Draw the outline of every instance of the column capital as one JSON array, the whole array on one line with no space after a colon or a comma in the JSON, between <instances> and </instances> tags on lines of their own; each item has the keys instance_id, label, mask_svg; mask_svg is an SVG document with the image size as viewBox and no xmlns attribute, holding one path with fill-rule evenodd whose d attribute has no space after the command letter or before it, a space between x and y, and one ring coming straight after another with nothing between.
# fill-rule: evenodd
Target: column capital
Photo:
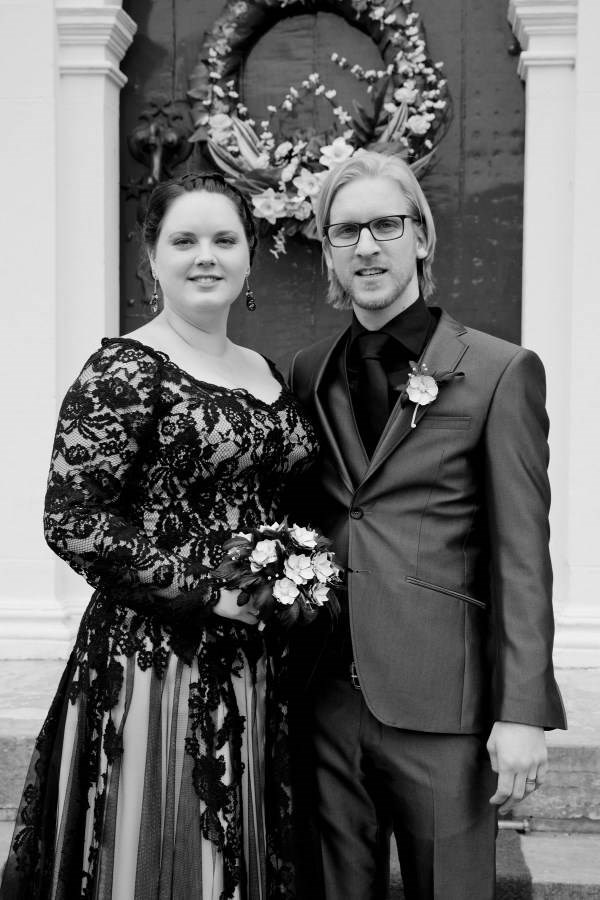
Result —
<instances>
[{"instance_id":1,"label":"column capital","mask_svg":"<svg viewBox=\"0 0 600 900\"><path fill-rule=\"evenodd\" d=\"M530 67L575 67L578 0L509 0L508 11L508 18L514 33L522 49L519 60L518 73L522 79L526 80Z\"/></svg>"},{"instance_id":2,"label":"column capital","mask_svg":"<svg viewBox=\"0 0 600 900\"><path fill-rule=\"evenodd\" d=\"M121 88L126 84L126 76L119 70L119 65L132 41L137 29L136 25L119 4L101 3L85 4L80 1L76 4L70 0L56 0L56 17L59 51L59 70L61 75L103 75Z\"/></svg>"}]
</instances>

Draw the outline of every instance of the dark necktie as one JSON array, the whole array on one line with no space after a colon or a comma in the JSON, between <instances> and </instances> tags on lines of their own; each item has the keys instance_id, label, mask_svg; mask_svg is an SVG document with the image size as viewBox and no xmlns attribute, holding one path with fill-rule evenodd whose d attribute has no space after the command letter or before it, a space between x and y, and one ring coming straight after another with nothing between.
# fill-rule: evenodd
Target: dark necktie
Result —
<instances>
[{"instance_id":1,"label":"dark necktie","mask_svg":"<svg viewBox=\"0 0 600 900\"><path fill-rule=\"evenodd\" d=\"M386 425L389 415L388 378L382 362L382 355L390 339L389 335L379 332L365 332L358 337L358 346L360 357L359 380L359 392L361 411L361 434L367 453L372 454Z\"/></svg>"}]
</instances>

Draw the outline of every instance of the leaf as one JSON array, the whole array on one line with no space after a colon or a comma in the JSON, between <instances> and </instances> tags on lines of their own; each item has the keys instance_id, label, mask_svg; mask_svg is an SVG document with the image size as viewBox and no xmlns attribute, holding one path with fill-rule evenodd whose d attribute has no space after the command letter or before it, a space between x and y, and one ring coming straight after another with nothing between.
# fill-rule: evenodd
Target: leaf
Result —
<instances>
[{"instance_id":1,"label":"leaf","mask_svg":"<svg viewBox=\"0 0 600 900\"><path fill-rule=\"evenodd\" d=\"M213 573L213 579L220 580L230 583L240 575L243 571L243 567L237 562L228 558L224 558L221 562L215 569Z\"/></svg>"},{"instance_id":2,"label":"leaf","mask_svg":"<svg viewBox=\"0 0 600 900\"><path fill-rule=\"evenodd\" d=\"M388 77L381 79L377 84L371 95L372 97L374 110L373 115L375 122L379 121L383 104L384 103L390 80L389 75Z\"/></svg>"},{"instance_id":3,"label":"leaf","mask_svg":"<svg viewBox=\"0 0 600 900\"><path fill-rule=\"evenodd\" d=\"M193 143L201 141L207 141L209 138L209 133L208 129L206 125L200 125L192 134L188 139L188 142Z\"/></svg>"},{"instance_id":4,"label":"leaf","mask_svg":"<svg viewBox=\"0 0 600 900\"><path fill-rule=\"evenodd\" d=\"M263 155L257 136L250 127L241 122L236 118L232 117L231 121L241 155L248 168L252 169L256 168L260 160L260 156Z\"/></svg>"},{"instance_id":5,"label":"leaf","mask_svg":"<svg viewBox=\"0 0 600 900\"><path fill-rule=\"evenodd\" d=\"M282 609L278 606L278 618L282 626L287 629L292 627L298 620L300 613L300 609L299 604L295 601L293 604L289 605Z\"/></svg>"},{"instance_id":6,"label":"leaf","mask_svg":"<svg viewBox=\"0 0 600 900\"><path fill-rule=\"evenodd\" d=\"M371 118L366 112L363 106L354 99L352 105L354 110L353 121L353 128L362 144L372 139L375 123L375 119Z\"/></svg>"},{"instance_id":7,"label":"leaf","mask_svg":"<svg viewBox=\"0 0 600 900\"><path fill-rule=\"evenodd\" d=\"M323 535L319 535L316 541L315 550L318 551L325 550L331 546L331 540L327 538Z\"/></svg>"},{"instance_id":8,"label":"leaf","mask_svg":"<svg viewBox=\"0 0 600 900\"><path fill-rule=\"evenodd\" d=\"M231 120L239 142L240 137L246 142L248 146L255 154L260 155L262 151L259 139L256 133L248 123L241 120L236 116L231 116Z\"/></svg>"},{"instance_id":9,"label":"leaf","mask_svg":"<svg viewBox=\"0 0 600 900\"><path fill-rule=\"evenodd\" d=\"M275 602L273 595L272 583L268 582L260 585L257 589L252 592L252 598L255 608L260 611L262 617L265 619L269 617Z\"/></svg>"},{"instance_id":10,"label":"leaf","mask_svg":"<svg viewBox=\"0 0 600 900\"><path fill-rule=\"evenodd\" d=\"M394 112L385 128L376 140L379 142L387 142L396 139L402 135L408 116L408 108L406 103L402 103L400 107ZM398 137L395 137L397 133Z\"/></svg>"},{"instance_id":11,"label":"leaf","mask_svg":"<svg viewBox=\"0 0 600 900\"><path fill-rule=\"evenodd\" d=\"M242 591L253 591L261 584L262 580L260 573L250 573L242 573L238 580L237 585Z\"/></svg>"},{"instance_id":12,"label":"leaf","mask_svg":"<svg viewBox=\"0 0 600 900\"><path fill-rule=\"evenodd\" d=\"M236 184L242 191L246 191L251 194L256 193L262 193L262 191L269 187L277 188L279 180L279 170L267 170L257 169L252 171L252 175L241 173L236 180Z\"/></svg>"},{"instance_id":13,"label":"leaf","mask_svg":"<svg viewBox=\"0 0 600 900\"><path fill-rule=\"evenodd\" d=\"M231 154L227 151L221 148L211 140L208 140L207 146L212 157L217 166L224 172L236 178L242 174L243 170Z\"/></svg>"},{"instance_id":14,"label":"leaf","mask_svg":"<svg viewBox=\"0 0 600 900\"><path fill-rule=\"evenodd\" d=\"M307 607L303 612L303 624L310 624L318 616L319 610L312 607Z\"/></svg>"},{"instance_id":15,"label":"leaf","mask_svg":"<svg viewBox=\"0 0 600 900\"><path fill-rule=\"evenodd\" d=\"M415 161L410 163L410 167L417 178L419 177L430 164L436 151L435 146L429 153L419 159Z\"/></svg>"},{"instance_id":16,"label":"leaf","mask_svg":"<svg viewBox=\"0 0 600 900\"><path fill-rule=\"evenodd\" d=\"M223 546L223 550L227 552L232 549L236 549L241 556L248 556L252 551L252 544L244 537L236 535L224 542Z\"/></svg>"},{"instance_id":17,"label":"leaf","mask_svg":"<svg viewBox=\"0 0 600 900\"><path fill-rule=\"evenodd\" d=\"M464 372L455 372L447 371L440 373L435 373L434 376L435 380L438 384L442 384L458 378L464 377Z\"/></svg>"}]
</instances>

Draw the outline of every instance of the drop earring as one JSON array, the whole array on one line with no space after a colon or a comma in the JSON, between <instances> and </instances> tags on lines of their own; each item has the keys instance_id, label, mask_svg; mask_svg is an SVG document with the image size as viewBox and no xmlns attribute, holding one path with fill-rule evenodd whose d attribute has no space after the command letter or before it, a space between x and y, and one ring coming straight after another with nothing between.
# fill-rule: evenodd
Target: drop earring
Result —
<instances>
[{"instance_id":1,"label":"drop earring","mask_svg":"<svg viewBox=\"0 0 600 900\"><path fill-rule=\"evenodd\" d=\"M249 311L255 311L257 306L254 296L253 292L250 288L248 277L246 275L246 306Z\"/></svg>"},{"instance_id":2,"label":"drop earring","mask_svg":"<svg viewBox=\"0 0 600 900\"><path fill-rule=\"evenodd\" d=\"M153 284L153 291L151 299L148 304L151 314L155 316L158 311L159 306L158 283L155 273L152 273L154 281Z\"/></svg>"}]
</instances>

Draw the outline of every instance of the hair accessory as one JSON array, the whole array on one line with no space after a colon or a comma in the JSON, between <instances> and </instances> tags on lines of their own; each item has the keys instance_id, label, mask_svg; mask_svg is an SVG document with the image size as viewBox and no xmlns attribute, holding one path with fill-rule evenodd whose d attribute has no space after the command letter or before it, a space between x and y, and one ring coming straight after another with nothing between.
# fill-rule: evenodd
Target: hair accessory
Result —
<instances>
[{"instance_id":1,"label":"hair accessory","mask_svg":"<svg viewBox=\"0 0 600 900\"><path fill-rule=\"evenodd\" d=\"M246 275L246 306L249 311L255 311L257 306L254 296L253 292L250 288L248 277Z\"/></svg>"}]
</instances>

